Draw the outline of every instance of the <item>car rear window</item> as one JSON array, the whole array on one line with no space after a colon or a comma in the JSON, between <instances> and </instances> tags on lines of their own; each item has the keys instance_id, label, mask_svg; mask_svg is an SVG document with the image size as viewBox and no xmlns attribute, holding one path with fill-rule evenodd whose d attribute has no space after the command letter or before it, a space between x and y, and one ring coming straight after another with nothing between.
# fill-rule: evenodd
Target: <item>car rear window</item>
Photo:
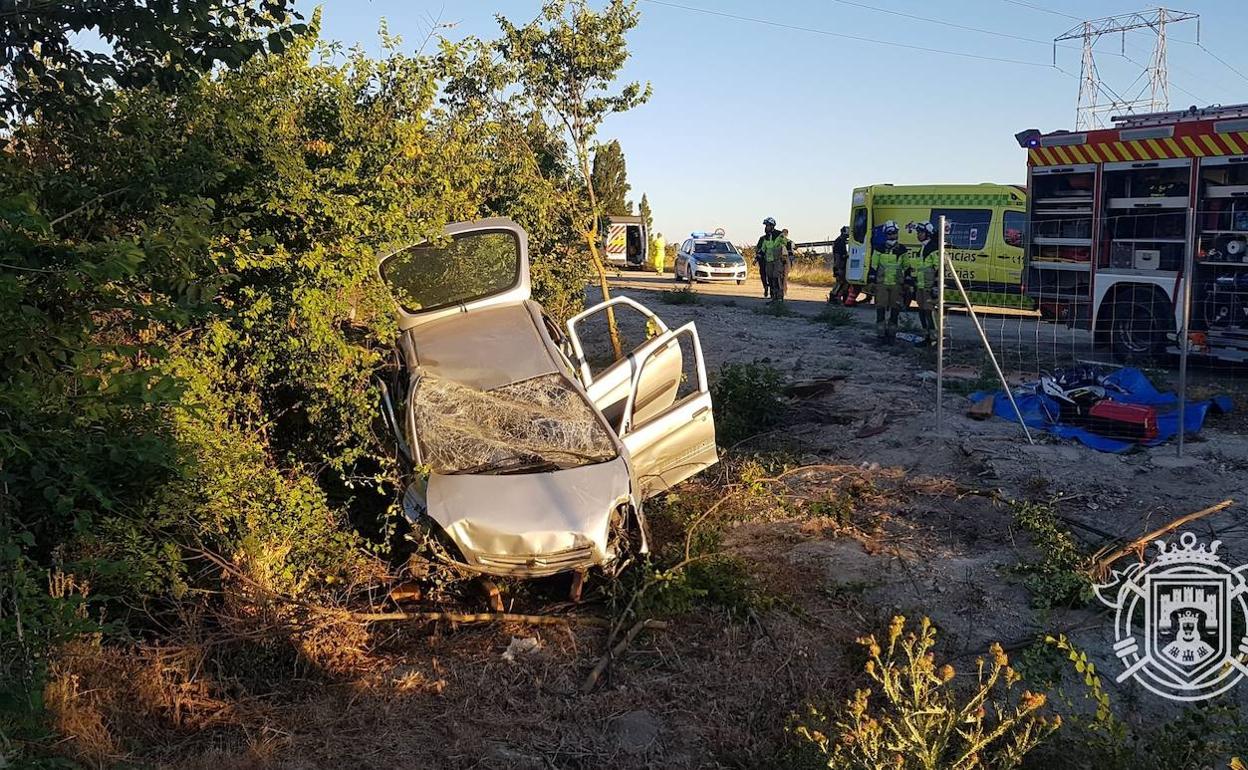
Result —
<instances>
[{"instance_id":1,"label":"car rear window","mask_svg":"<svg viewBox=\"0 0 1248 770\"><path fill-rule=\"evenodd\" d=\"M499 294L517 285L520 277L521 261L519 242L515 234L509 230L471 231L446 243L422 243L397 252L384 260L381 266L382 277L400 305L408 312L430 311Z\"/></svg>"}]
</instances>

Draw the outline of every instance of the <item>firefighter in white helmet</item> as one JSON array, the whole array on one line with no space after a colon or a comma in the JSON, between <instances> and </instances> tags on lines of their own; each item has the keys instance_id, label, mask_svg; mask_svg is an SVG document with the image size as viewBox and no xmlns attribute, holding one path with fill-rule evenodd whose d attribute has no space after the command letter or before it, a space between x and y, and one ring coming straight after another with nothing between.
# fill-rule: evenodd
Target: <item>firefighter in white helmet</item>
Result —
<instances>
[{"instance_id":1,"label":"firefighter in white helmet","mask_svg":"<svg viewBox=\"0 0 1248 770\"><path fill-rule=\"evenodd\" d=\"M918 309L920 324L924 332L925 342L930 345L935 343L935 336L939 334L938 319L932 312L937 305L938 293L942 288L939 273L939 242L936 236L936 228L930 222L911 223L908 229L914 230L921 249L910 257L909 267L915 281L915 297Z\"/></svg>"},{"instance_id":2,"label":"firefighter in white helmet","mask_svg":"<svg viewBox=\"0 0 1248 770\"><path fill-rule=\"evenodd\" d=\"M873 243L868 280L875 286L873 290L876 308L876 325L880 340L884 344L892 344L897 329L904 273L907 265L906 248L898 242L899 230L895 222L889 220L880 228L880 249Z\"/></svg>"}]
</instances>

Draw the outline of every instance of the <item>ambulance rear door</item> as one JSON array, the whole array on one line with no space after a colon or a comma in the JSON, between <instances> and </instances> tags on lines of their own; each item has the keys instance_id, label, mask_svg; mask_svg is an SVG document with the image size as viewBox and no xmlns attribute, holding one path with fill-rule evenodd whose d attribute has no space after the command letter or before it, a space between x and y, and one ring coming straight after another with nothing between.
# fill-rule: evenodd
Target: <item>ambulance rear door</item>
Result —
<instances>
[{"instance_id":1,"label":"ambulance rear door","mask_svg":"<svg viewBox=\"0 0 1248 770\"><path fill-rule=\"evenodd\" d=\"M861 284L866 281L869 242L872 224L870 213L871 197L869 188L860 188L853 191L850 219L850 234L848 246L847 277L850 282Z\"/></svg>"}]
</instances>

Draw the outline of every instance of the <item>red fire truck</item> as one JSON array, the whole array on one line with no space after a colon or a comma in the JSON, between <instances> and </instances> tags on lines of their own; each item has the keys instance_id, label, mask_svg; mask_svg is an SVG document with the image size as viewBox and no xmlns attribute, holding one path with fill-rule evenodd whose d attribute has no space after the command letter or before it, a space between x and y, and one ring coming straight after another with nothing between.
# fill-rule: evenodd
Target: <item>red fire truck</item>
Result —
<instances>
[{"instance_id":1,"label":"red fire truck","mask_svg":"<svg viewBox=\"0 0 1248 770\"><path fill-rule=\"evenodd\" d=\"M1028 204L1024 278L1025 292L1036 301L1043 319L1091 330L1096 343L1108 347L1119 360L1140 360L1178 351L1186 304L1190 306L1189 352L1234 361L1248 361L1248 105L1113 117L1111 128L1045 133L1032 129L1015 135L1028 154Z\"/></svg>"}]
</instances>

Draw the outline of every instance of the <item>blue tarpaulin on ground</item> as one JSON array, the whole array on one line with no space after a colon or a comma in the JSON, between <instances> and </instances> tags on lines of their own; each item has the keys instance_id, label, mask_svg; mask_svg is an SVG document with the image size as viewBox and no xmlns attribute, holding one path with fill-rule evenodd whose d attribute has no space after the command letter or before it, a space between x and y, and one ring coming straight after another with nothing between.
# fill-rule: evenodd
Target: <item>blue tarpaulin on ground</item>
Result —
<instances>
[{"instance_id":1,"label":"blue tarpaulin on ground","mask_svg":"<svg viewBox=\"0 0 1248 770\"><path fill-rule=\"evenodd\" d=\"M1029 429L1042 430L1065 439L1073 439L1099 451L1119 453L1128 451L1141 444L1108 437L1088 431L1084 428L1059 422L1056 418L1061 412L1058 402L1047 395L1015 390L1014 397L1023 420ZM1140 370L1133 368L1124 368L1108 376L1106 382L1122 389L1123 393L1114 393L1113 400L1122 403L1153 406L1158 412L1158 437L1142 444L1145 446L1155 446L1173 438L1179 431L1178 397L1175 393L1160 393ZM1189 436L1200 431L1209 412L1226 413L1232 410L1232 400L1226 396L1218 396L1208 400L1187 403L1184 416L1185 434ZM1013 421L1019 420L1005 392L975 392L969 397L973 404L994 395L993 411L996 416Z\"/></svg>"}]
</instances>

